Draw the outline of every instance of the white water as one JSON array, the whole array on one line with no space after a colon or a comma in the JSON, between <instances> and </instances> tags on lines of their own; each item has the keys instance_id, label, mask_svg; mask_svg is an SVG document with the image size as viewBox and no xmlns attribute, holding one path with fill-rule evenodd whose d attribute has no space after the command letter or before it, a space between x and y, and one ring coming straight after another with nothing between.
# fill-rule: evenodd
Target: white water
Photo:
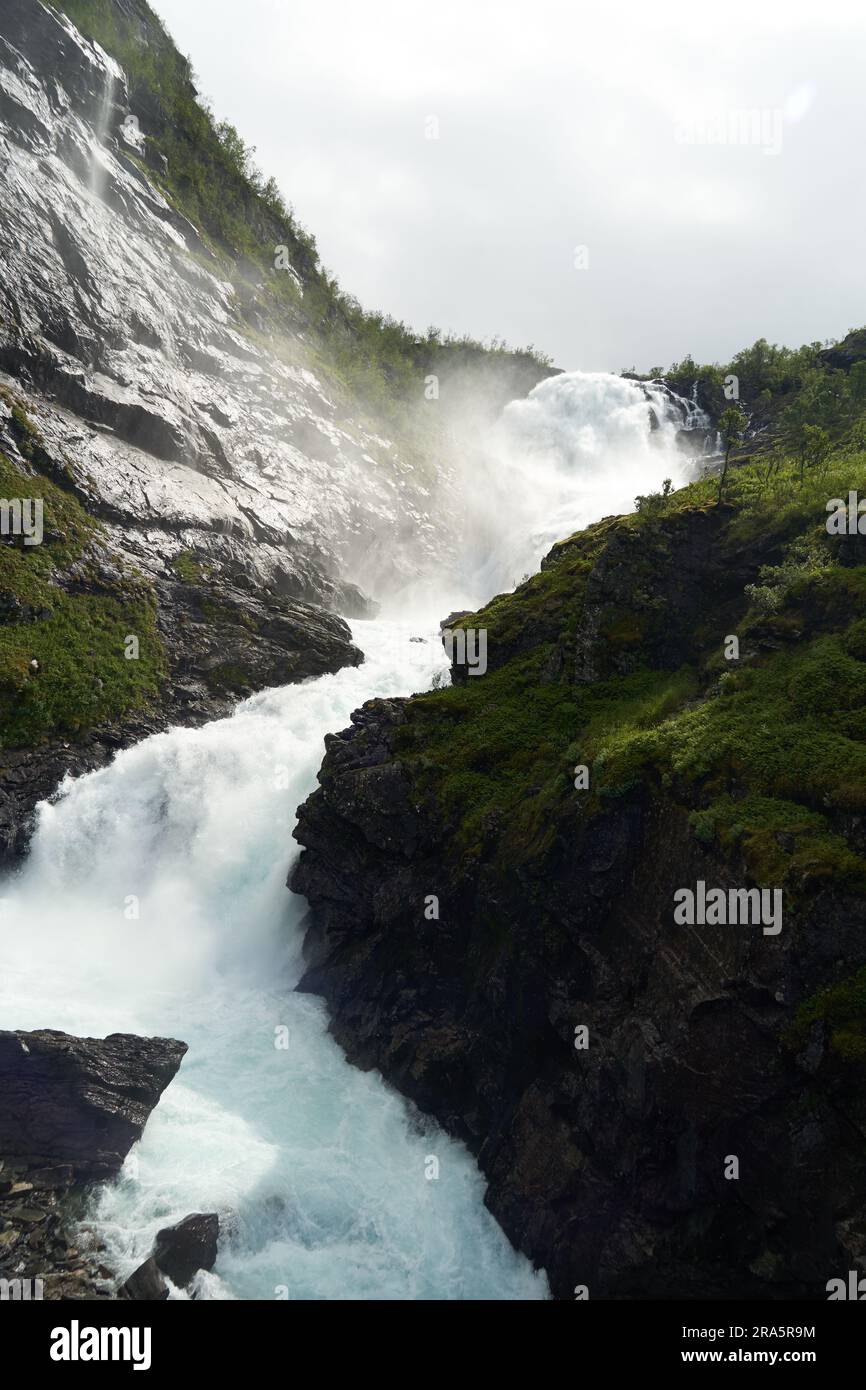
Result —
<instances>
[{"instance_id":1,"label":"white water","mask_svg":"<svg viewBox=\"0 0 866 1390\"><path fill-rule=\"evenodd\" d=\"M105 144L113 115L115 94L123 75L114 60L100 49L100 53L105 62L104 86L99 108L94 125L90 159L90 177L89 182L90 192L97 197L101 197L104 189L108 171L108 167L105 160Z\"/></svg>"},{"instance_id":2,"label":"white water","mask_svg":"<svg viewBox=\"0 0 866 1390\"><path fill-rule=\"evenodd\" d=\"M116 1270L125 1277L149 1254L156 1230L196 1210L222 1212L225 1232L215 1273L201 1281L205 1296L227 1298L542 1298L548 1286L511 1247L483 1206L484 1182L466 1151L427 1125L376 1076L352 1069L328 1036L322 1002L291 991L300 976L303 902L285 890L295 809L314 787L325 733L346 727L351 711L372 696L426 690L445 665L438 634L388 622L354 623L355 638L369 658L363 667L254 696L229 718L201 729L169 731L120 754L109 767L68 784L58 804L43 807L29 858L18 878L5 882L0 923L0 1028L52 1027L91 1036L123 1031L181 1037L190 1049L117 1182L102 1191L94 1216ZM575 374L539 386L527 401L510 406L501 441L502 474L475 480L478 517L487 504L507 541L476 565L475 584L491 582L508 561L516 578L557 537L618 508L689 465L676 448L671 408L659 399L660 429L650 438L647 402L638 388L617 378ZM275 1030L288 1028L288 1048L275 1048ZM427 1179L429 1157L439 1159L439 1179Z\"/></svg>"},{"instance_id":3,"label":"white water","mask_svg":"<svg viewBox=\"0 0 866 1390\"><path fill-rule=\"evenodd\" d=\"M510 403L465 485L468 516L465 573L467 599L473 604L512 587L528 573L534 573L545 553L559 540L601 516L633 511L637 495L661 490L665 478L677 489L696 475L696 455L702 453L702 443L690 452L677 442L682 430L704 430L709 422L696 403L674 397L657 383L641 384L605 373L571 372L543 380L525 399Z\"/></svg>"},{"instance_id":4,"label":"white water","mask_svg":"<svg viewBox=\"0 0 866 1390\"><path fill-rule=\"evenodd\" d=\"M325 732L347 726L349 713L370 696L426 689L444 664L438 634L425 633L424 644L408 641L416 632L375 622L354 624L356 638L369 655L366 666L252 697L229 718L199 730L172 730L121 753L110 767L71 783L59 805L45 807L25 871L4 890L1 1017L4 1028L56 1027L80 1035L125 1031L181 1037L191 1049L152 1117L119 1183L105 1190L98 1208L99 1227L122 1276L149 1254L155 1230L196 1210L223 1210L231 1233L207 1286L208 1296L273 1299L282 1288L293 1298L530 1298L546 1296L546 1283L515 1253L483 1205L483 1181L468 1153L430 1126L425 1134L412 1110L374 1075L352 1069L328 1035L322 1001L290 991L300 975L303 901L285 891L295 808L314 784ZM427 1180L424 1163L431 1154L440 1160L439 1180ZM275 1028L289 1028L288 1049L275 1048ZM132 895L140 900L140 920L127 920Z\"/></svg>"}]
</instances>

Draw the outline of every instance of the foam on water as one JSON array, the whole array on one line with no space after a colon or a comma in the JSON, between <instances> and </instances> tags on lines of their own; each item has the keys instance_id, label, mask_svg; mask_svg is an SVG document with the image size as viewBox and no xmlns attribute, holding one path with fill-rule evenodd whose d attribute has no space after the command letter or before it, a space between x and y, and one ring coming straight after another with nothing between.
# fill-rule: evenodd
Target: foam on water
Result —
<instances>
[{"instance_id":1,"label":"foam on water","mask_svg":"<svg viewBox=\"0 0 866 1390\"><path fill-rule=\"evenodd\" d=\"M510 403L464 481L467 514L465 536L467 594L473 602L486 601L492 594L512 587L524 574L536 572L540 561L554 543L602 516L633 511L637 495L661 490L665 478L678 488L695 476L704 447L704 431L710 422L697 404L678 397L657 382L640 383L607 373L574 371L542 380L525 398ZM694 449L687 448L689 431L694 431Z\"/></svg>"},{"instance_id":2,"label":"foam on water","mask_svg":"<svg viewBox=\"0 0 866 1390\"><path fill-rule=\"evenodd\" d=\"M178 1036L190 1044L182 1069L154 1112L119 1181L103 1189L93 1214L118 1272L125 1276L149 1254L156 1230L194 1211L220 1210L225 1234L215 1272L201 1280L202 1295L214 1298L546 1298L547 1282L516 1254L483 1206L484 1183L472 1159L372 1075L353 1070L328 1035L321 1001L291 992L302 972L303 902L286 892L295 809L315 785L326 733L346 726L351 712L370 697L426 690L445 665L438 633L382 622L355 623L355 638L369 658L363 667L254 696L229 718L196 730L172 730L121 753L109 767L66 785L57 804L43 805L30 856L18 877L5 883L0 921L0 1027L51 1027L93 1036L119 1031ZM541 383L526 400L509 406L485 456L466 479L466 561L463 575L447 577L478 604L531 570L553 542L602 515L631 508L636 494L686 480L694 465L677 441L682 426L701 427L698 409L657 388L598 373L568 373ZM439 1159L439 1180L425 1177L429 1158ZM275 1048L276 1030L288 1029L288 1048ZM436 598L437 617L454 607Z\"/></svg>"},{"instance_id":3,"label":"foam on water","mask_svg":"<svg viewBox=\"0 0 866 1390\"><path fill-rule=\"evenodd\" d=\"M541 1298L547 1282L515 1253L483 1205L484 1182L468 1152L422 1119L377 1076L352 1069L328 1034L322 1002L291 991L302 971L303 901L286 892L295 808L314 786L325 733L347 726L349 713L370 697L427 689L444 664L439 636L380 622L354 623L355 638L369 656L364 667L254 696L228 718L197 730L172 730L122 752L109 767L68 784L56 805L43 806L30 857L18 877L5 883L0 944L0 1027L52 1027L90 1036L122 1031L181 1037L190 1049L116 1183L104 1189L93 1213L116 1269L125 1276L149 1254L155 1230L196 1210L220 1210L228 1233L214 1275L202 1282L205 1296L228 1298ZM439 1180L424 1176L431 1155L439 1159ZM288 1029L288 1048L275 1047L276 1029Z\"/></svg>"}]
</instances>

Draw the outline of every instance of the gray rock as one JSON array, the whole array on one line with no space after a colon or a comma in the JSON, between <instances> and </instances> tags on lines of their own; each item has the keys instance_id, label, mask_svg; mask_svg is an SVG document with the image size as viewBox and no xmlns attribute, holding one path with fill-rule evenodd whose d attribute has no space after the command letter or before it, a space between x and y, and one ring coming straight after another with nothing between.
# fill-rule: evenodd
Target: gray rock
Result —
<instances>
[{"instance_id":1,"label":"gray rock","mask_svg":"<svg viewBox=\"0 0 866 1390\"><path fill-rule=\"evenodd\" d=\"M83 1196L92 1182L116 1175L131 1145L140 1137L150 1113L179 1067L187 1045L175 1040L115 1034L105 1039L76 1038L50 1029L33 1032L0 1032L0 1267L0 1277L42 1278L46 1299L104 1299L115 1294L94 1242L75 1237ZM163 1297L146 1270L137 1272L138 1297Z\"/></svg>"},{"instance_id":2,"label":"gray rock","mask_svg":"<svg viewBox=\"0 0 866 1390\"><path fill-rule=\"evenodd\" d=\"M105 1178L118 1172L128 1151L140 1137L147 1118L178 1069L188 1047L178 1040L145 1038L115 1033L104 1039L76 1038L52 1029L33 1032L0 1032L0 1153L8 1162L43 1167L67 1164L76 1180Z\"/></svg>"},{"instance_id":3,"label":"gray rock","mask_svg":"<svg viewBox=\"0 0 866 1390\"><path fill-rule=\"evenodd\" d=\"M121 1287L120 1296L134 1301L162 1301L168 1299L169 1291L164 1276L152 1255L127 1280Z\"/></svg>"},{"instance_id":4,"label":"gray rock","mask_svg":"<svg viewBox=\"0 0 866 1390\"><path fill-rule=\"evenodd\" d=\"M156 1238L153 1255L158 1267L179 1287L185 1287L199 1269L211 1270L216 1260L220 1227L219 1215L195 1213L188 1216L173 1226L159 1231Z\"/></svg>"}]
</instances>

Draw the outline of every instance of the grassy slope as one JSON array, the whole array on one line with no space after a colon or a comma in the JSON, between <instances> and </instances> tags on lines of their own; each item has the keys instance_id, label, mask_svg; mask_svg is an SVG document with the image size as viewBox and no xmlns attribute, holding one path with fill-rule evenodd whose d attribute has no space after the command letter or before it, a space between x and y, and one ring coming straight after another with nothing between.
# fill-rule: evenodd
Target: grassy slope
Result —
<instances>
[{"instance_id":1,"label":"grassy slope","mask_svg":"<svg viewBox=\"0 0 866 1390\"><path fill-rule=\"evenodd\" d=\"M768 486L756 464L735 473L719 547L732 553L757 536L784 556L743 593L735 625L702 613L688 661L676 672L640 666L628 676L582 684L549 679L548 666L556 634L573 632L581 618L586 577L605 540L617 527L638 530L648 542L659 517L711 506L715 482L697 482L644 513L602 522L559 546L546 570L462 622L488 629L488 649L532 644L486 676L414 699L401 751L422 784L442 800L458 826L456 845L471 860L492 825L499 826L497 851L513 861L542 855L553 836L556 816L575 796L572 769L579 762L592 767L591 792L585 796L584 815L591 816L641 783L663 789L692 810L694 832L726 853L740 853L753 880L803 891L828 874L866 890L866 864L850 847L844 831L849 818L866 812L866 566L843 566L822 521L826 499L858 486L866 494L866 456L860 455L796 486L793 464ZM603 640L627 646L640 637L634 614L626 608L609 617ZM742 656L737 664L723 659L724 637L739 634Z\"/></svg>"},{"instance_id":2,"label":"grassy slope","mask_svg":"<svg viewBox=\"0 0 866 1390\"><path fill-rule=\"evenodd\" d=\"M398 750L421 795L436 798L454 829L450 852L459 873L482 860L505 869L542 868L561 826L573 827L576 797L585 821L638 790L671 799L688 810L693 833L759 886L784 887L793 906L826 884L858 895L866 893L866 864L857 832L866 804L866 565L852 562L824 529L825 502L854 488L866 496L866 454L843 457L799 485L797 464L782 465L770 477L760 464L746 465L734 474L718 548L731 555L756 539L777 557L742 594L736 623L711 612L701 614L689 660L677 671L642 666L625 677L576 685L549 677L555 634L575 632L583 611L586 580L594 559L617 528L636 529L648 543L661 517L715 506L715 481L698 482L634 516L605 520L560 544L543 572L461 623L488 629L488 650L515 645L516 653L504 665L466 683L413 698ZM831 1050L843 1061L860 1065L866 1056L866 972L862 971L803 1002L786 1042L798 1052L817 1019L827 1027ZM627 606L607 624L604 641L627 645L641 636ZM724 638L734 631L741 640L741 661L724 660ZM572 771L578 763L591 768L590 791L575 791Z\"/></svg>"},{"instance_id":3,"label":"grassy slope","mask_svg":"<svg viewBox=\"0 0 866 1390\"><path fill-rule=\"evenodd\" d=\"M165 668L162 647L155 626L155 601L149 588L132 573L111 581L99 568L92 547L99 542L100 528L67 490L46 476L21 469L0 452L0 497L43 499L45 536L41 545L24 546L18 538L5 537L0 548L0 607L14 619L0 624L0 725L3 746L33 745L53 735L75 735L95 725L147 706L156 694ZM20 405L12 405L19 452L39 462L39 437ZM133 634L139 639L139 659L126 659L126 638ZM64 588L59 581L74 569L74 581ZM7 403L15 402L4 392Z\"/></svg>"}]
</instances>

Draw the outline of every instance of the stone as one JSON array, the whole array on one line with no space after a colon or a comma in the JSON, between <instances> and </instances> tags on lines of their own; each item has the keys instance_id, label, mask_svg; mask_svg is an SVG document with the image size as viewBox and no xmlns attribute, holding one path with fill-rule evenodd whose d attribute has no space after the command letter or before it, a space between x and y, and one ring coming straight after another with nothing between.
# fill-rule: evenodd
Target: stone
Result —
<instances>
[{"instance_id":1,"label":"stone","mask_svg":"<svg viewBox=\"0 0 866 1390\"><path fill-rule=\"evenodd\" d=\"M104 1039L76 1038L52 1029L31 1032L0 1032L0 1092L5 1100L0 1112L0 1152L12 1160L24 1159L41 1167L67 1163L77 1179L105 1178L118 1172L130 1148L141 1135L148 1116L179 1067L187 1048L185 1043L170 1039L151 1039L125 1034L113 1034Z\"/></svg>"},{"instance_id":2,"label":"stone","mask_svg":"<svg viewBox=\"0 0 866 1390\"><path fill-rule=\"evenodd\" d=\"M121 1287L120 1296L137 1301L161 1301L169 1298L169 1290L162 1273L152 1255L131 1275Z\"/></svg>"},{"instance_id":3,"label":"stone","mask_svg":"<svg viewBox=\"0 0 866 1390\"><path fill-rule=\"evenodd\" d=\"M185 1287L199 1269L212 1270L217 1256L220 1223L218 1214L202 1214L196 1213L188 1216L174 1226L160 1230L157 1235L154 1247L154 1258L160 1269L179 1287Z\"/></svg>"}]
</instances>

